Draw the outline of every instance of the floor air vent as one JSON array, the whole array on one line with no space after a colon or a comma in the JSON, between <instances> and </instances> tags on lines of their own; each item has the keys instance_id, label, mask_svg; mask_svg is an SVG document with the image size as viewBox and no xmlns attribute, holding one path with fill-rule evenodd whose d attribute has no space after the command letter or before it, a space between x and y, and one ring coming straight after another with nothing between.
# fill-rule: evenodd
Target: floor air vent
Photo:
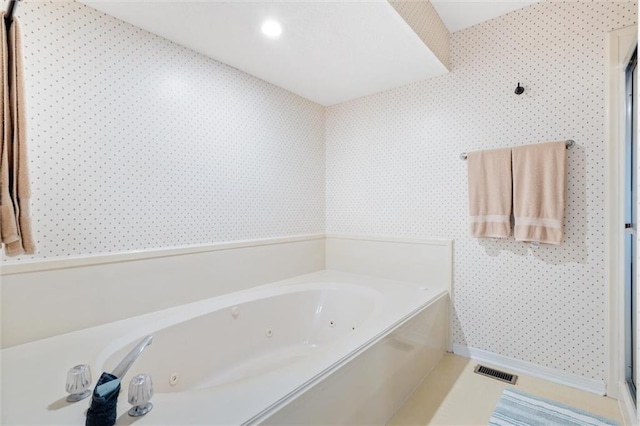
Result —
<instances>
[{"instance_id":1,"label":"floor air vent","mask_svg":"<svg viewBox=\"0 0 640 426\"><path fill-rule=\"evenodd\" d=\"M518 376L491 368L478 364L475 368L474 372L478 374L486 376L498 380L512 384L516 384Z\"/></svg>"}]
</instances>

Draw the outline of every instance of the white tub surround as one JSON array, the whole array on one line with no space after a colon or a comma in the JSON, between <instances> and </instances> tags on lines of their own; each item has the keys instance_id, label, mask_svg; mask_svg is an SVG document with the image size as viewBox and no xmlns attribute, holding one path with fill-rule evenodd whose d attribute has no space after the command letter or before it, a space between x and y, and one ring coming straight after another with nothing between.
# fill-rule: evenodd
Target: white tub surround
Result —
<instances>
[{"instance_id":1,"label":"white tub surround","mask_svg":"<svg viewBox=\"0 0 640 426\"><path fill-rule=\"evenodd\" d=\"M450 291L452 282L452 240L383 237L379 236L310 234L306 235L110 254L24 262L3 266L1 271L2 348L13 346L217 296L325 269L375 276L395 280L422 283L430 287ZM104 309L104 300L118 300L118 309ZM40 321L44 317L56 318L56 321Z\"/></svg>"},{"instance_id":2,"label":"white tub surround","mask_svg":"<svg viewBox=\"0 0 640 426\"><path fill-rule=\"evenodd\" d=\"M27 262L11 265L3 265L0 285L2 321L2 347L4 348L197 301L325 269L325 234L309 235L233 242L175 248ZM104 301L116 302L117 308L107 309ZM55 321L46 321L42 318L55 318Z\"/></svg>"},{"instance_id":3,"label":"white tub surround","mask_svg":"<svg viewBox=\"0 0 640 426\"><path fill-rule=\"evenodd\" d=\"M422 283L432 288L436 287L451 292L452 288L453 262L453 240L447 239L429 239L353 234L338 234L328 233L326 237L326 265L327 269L374 276L395 280Z\"/></svg>"},{"instance_id":4,"label":"white tub surround","mask_svg":"<svg viewBox=\"0 0 640 426\"><path fill-rule=\"evenodd\" d=\"M3 377L2 424L83 424L88 401L71 404L65 403L64 382L67 369L79 363L90 363L95 380L103 370L110 370L134 343L147 334L155 334L154 343L147 348L124 379L118 407L118 424L128 424L126 386L133 375L143 372L151 373L156 391L153 412L138 420L137 424L238 424L264 421L289 403L290 416L280 414L278 422L296 421L301 412L294 403L310 389L321 389L335 382L327 378L340 367L362 355L373 365L381 360L400 371L390 389L405 389L389 398L374 395L348 409L337 410L331 421L354 420L371 411L365 405L373 403L379 409L381 398L387 401L387 410L376 409L380 415L373 421L384 423L444 353L448 325L447 292L419 285L332 271L322 271L238 292L6 349L1 352ZM407 327L414 315L433 310L431 326ZM353 368L355 360L345 371L354 370L360 381L350 379L349 383L360 383L371 375L371 370ZM401 367L405 361L409 366L420 362L419 375ZM176 372L181 377L175 387L169 384L169 375ZM338 386L332 394L339 398L341 392L353 392L352 388ZM395 353L397 358L386 358L384 353ZM316 400L327 403L326 396Z\"/></svg>"}]
</instances>

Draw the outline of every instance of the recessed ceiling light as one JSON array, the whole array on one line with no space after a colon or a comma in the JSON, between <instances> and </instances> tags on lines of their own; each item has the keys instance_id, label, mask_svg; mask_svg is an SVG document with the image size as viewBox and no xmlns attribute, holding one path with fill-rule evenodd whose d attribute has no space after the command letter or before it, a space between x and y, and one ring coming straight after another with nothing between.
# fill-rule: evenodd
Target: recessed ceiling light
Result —
<instances>
[{"instance_id":1,"label":"recessed ceiling light","mask_svg":"<svg viewBox=\"0 0 640 426\"><path fill-rule=\"evenodd\" d=\"M278 38L282 33L282 27L280 23L276 21L272 20L268 20L263 23L261 29L263 34L270 38Z\"/></svg>"}]
</instances>

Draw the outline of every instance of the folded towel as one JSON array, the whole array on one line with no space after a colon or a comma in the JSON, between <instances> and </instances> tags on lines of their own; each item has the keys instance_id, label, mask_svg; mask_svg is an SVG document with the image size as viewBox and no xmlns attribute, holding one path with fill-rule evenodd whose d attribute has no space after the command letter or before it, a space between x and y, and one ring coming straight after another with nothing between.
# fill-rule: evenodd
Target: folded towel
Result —
<instances>
[{"instance_id":1,"label":"folded towel","mask_svg":"<svg viewBox=\"0 0 640 426\"><path fill-rule=\"evenodd\" d=\"M513 165L513 197L515 225L514 232L515 239L519 241L536 241L542 243L560 245L563 235L563 222L566 199L567 152L565 142L561 141L522 146L512 149Z\"/></svg>"},{"instance_id":2,"label":"folded towel","mask_svg":"<svg viewBox=\"0 0 640 426\"><path fill-rule=\"evenodd\" d=\"M471 152L467 154L468 170L470 233L474 237L508 238L511 234L510 220L512 199L511 160L511 148Z\"/></svg>"}]
</instances>

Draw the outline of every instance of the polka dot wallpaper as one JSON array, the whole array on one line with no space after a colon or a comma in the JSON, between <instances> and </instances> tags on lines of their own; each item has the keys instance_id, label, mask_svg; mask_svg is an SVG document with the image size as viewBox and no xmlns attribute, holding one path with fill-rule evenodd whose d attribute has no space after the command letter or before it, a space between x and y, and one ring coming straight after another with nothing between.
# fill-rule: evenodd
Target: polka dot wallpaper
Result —
<instances>
[{"instance_id":1,"label":"polka dot wallpaper","mask_svg":"<svg viewBox=\"0 0 640 426\"><path fill-rule=\"evenodd\" d=\"M326 109L279 88L76 2L27 2L18 7L24 35L33 200L32 207L38 254L4 261L10 262L323 232L371 234L455 239L454 342L604 381L605 354L604 219L604 60L605 32L636 23L636 3L621 2L543 2L456 33L451 36L451 73ZM458 159L460 152L570 138L578 144L569 152L568 197L563 245L536 248L511 240L472 239L468 237L466 163ZM512 92L519 81L527 90L519 97Z\"/></svg>"},{"instance_id":2,"label":"polka dot wallpaper","mask_svg":"<svg viewBox=\"0 0 640 426\"><path fill-rule=\"evenodd\" d=\"M605 144L604 139L604 72L605 32L635 24L637 4L624 2L542 2L451 35L451 70L450 74L328 108L326 138L327 232L455 239L454 305L454 342L597 380L605 378L604 193ZM577 144L568 154L568 199L565 221L566 236L561 247L542 245L538 248L512 240L475 239L468 236L467 169L459 154L466 151L511 146L573 138ZM527 89L520 97L513 94L518 81Z\"/></svg>"},{"instance_id":3,"label":"polka dot wallpaper","mask_svg":"<svg viewBox=\"0 0 640 426\"><path fill-rule=\"evenodd\" d=\"M32 212L38 251L34 256L4 259L7 263L31 259L84 255L324 232L324 107L76 2L27 2L17 9L23 27L32 189Z\"/></svg>"},{"instance_id":4,"label":"polka dot wallpaper","mask_svg":"<svg viewBox=\"0 0 640 426\"><path fill-rule=\"evenodd\" d=\"M448 69L450 65L450 33L438 14L435 8L430 1L400 0L390 0L389 2L396 11L405 21L411 28L414 32Z\"/></svg>"}]
</instances>

